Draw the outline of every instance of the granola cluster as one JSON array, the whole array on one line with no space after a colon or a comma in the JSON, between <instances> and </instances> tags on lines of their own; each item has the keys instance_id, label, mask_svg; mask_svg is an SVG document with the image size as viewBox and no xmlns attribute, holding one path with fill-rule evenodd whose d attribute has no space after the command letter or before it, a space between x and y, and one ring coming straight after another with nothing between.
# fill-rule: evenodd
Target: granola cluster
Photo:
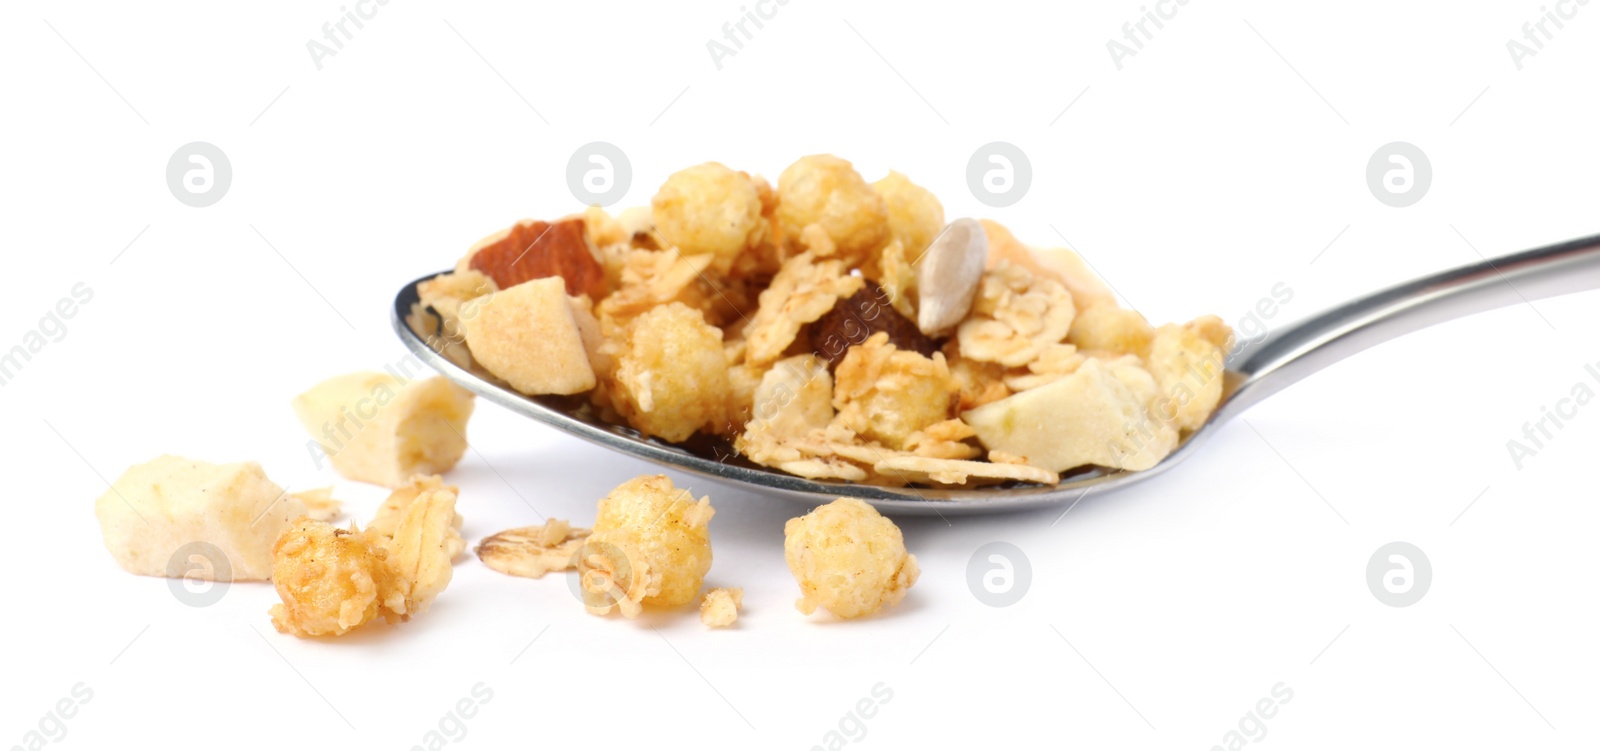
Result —
<instances>
[{"instance_id":1,"label":"granola cluster","mask_svg":"<svg viewBox=\"0 0 1600 751\"><path fill-rule=\"evenodd\" d=\"M994 221L947 223L939 200L900 172L869 183L843 158L815 154L783 169L776 183L712 162L669 175L648 206L611 214L596 207L552 223L524 221L475 245L451 272L424 284L410 321L446 355L530 395L584 394L600 416L663 441L681 443L699 435L722 437L750 462L809 478L892 485L974 485L1008 482L1057 483L1062 473L1089 466L1128 470L1149 468L1208 419L1222 398L1224 361L1232 334L1216 317L1158 327L1119 305L1108 288L1071 249L1031 249Z\"/></svg>"}]
</instances>

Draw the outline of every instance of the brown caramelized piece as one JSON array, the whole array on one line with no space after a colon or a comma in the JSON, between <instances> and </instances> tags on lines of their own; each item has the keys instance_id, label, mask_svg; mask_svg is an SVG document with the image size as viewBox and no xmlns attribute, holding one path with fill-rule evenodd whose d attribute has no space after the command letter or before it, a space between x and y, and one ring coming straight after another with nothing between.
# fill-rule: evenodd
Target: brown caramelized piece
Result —
<instances>
[{"instance_id":1,"label":"brown caramelized piece","mask_svg":"<svg viewBox=\"0 0 1600 751\"><path fill-rule=\"evenodd\" d=\"M913 351L930 358L939 348L937 342L922 333L915 322L905 317L894 309L886 292L876 284L869 282L851 297L838 301L833 308L811 326L811 340L817 355L827 361L831 370L843 360L850 347L864 342L875 333L884 332L888 334L890 343L902 350Z\"/></svg>"},{"instance_id":2,"label":"brown caramelized piece","mask_svg":"<svg viewBox=\"0 0 1600 751\"><path fill-rule=\"evenodd\" d=\"M588 295L592 299L599 299L605 295L604 271L587 244L584 220L579 217L553 223L538 221L516 224L505 237L479 250L470 261L471 268L487 275L503 290L527 281L554 276L562 276L569 296Z\"/></svg>"}]
</instances>

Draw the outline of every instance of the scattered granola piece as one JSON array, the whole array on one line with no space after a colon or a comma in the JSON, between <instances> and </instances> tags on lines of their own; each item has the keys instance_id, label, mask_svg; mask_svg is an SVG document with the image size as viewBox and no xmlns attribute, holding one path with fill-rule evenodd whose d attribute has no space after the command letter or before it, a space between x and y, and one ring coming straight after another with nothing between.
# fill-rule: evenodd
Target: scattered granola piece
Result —
<instances>
[{"instance_id":1,"label":"scattered granola piece","mask_svg":"<svg viewBox=\"0 0 1600 751\"><path fill-rule=\"evenodd\" d=\"M549 519L543 525L506 530L484 539L477 547L475 552L482 562L491 569L513 576L532 578L541 578L550 571L560 571L577 567L575 555L591 533L589 529L574 528L565 520Z\"/></svg>"},{"instance_id":2,"label":"scattered granola piece","mask_svg":"<svg viewBox=\"0 0 1600 751\"><path fill-rule=\"evenodd\" d=\"M578 552L578 566L588 610L604 615L617 605L628 618L638 614L637 604L677 607L693 602L713 561L708 525L715 512L706 496L696 502L687 489L677 489L666 475L646 475L624 482L599 502L593 531Z\"/></svg>"},{"instance_id":3,"label":"scattered granola piece","mask_svg":"<svg viewBox=\"0 0 1600 751\"><path fill-rule=\"evenodd\" d=\"M94 504L106 547L121 568L138 575L225 581L266 580L272 576L274 540L296 518L306 513L305 506L269 480L258 463L214 464L168 455L129 468ZM197 542L209 544L222 554L222 560L213 560L215 552L207 551L176 558L185 545Z\"/></svg>"},{"instance_id":4,"label":"scattered granola piece","mask_svg":"<svg viewBox=\"0 0 1600 751\"><path fill-rule=\"evenodd\" d=\"M738 611L742 606L743 588L714 588L705 593L700 608L700 616L703 624L711 628L724 628L732 626L738 618Z\"/></svg>"},{"instance_id":5,"label":"scattered granola piece","mask_svg":"<svg viewBox=\"0 0 1600 751\"><path fill-rule=\"evenodd\" d=\"M920 574L915 556L907 554L900 528L867 504L858 500L840 498L803 516L789 520L785 526L785 559L803 594L795 607L808 616L820 607L841 618L852 618L874 614L885 606L898 605Z\"/></svg>"},{"instance_id":6,"label":"scattered granola piece","mask_svg":"<svg viewBox=\"0 0 1600 751\"><path fill-rule=\"evenodd\" d=\"M322 488L290 493L290 497L300 502L306 509L305 515L317 521L330 522L343 514L342 502L332 497L333 487Z\"/></svg>"},{"instance_id":7,"label":"scattered granola piece","mask_svg":"<svg viewBox=\"0 0 1600 751\"><path fill-rule=\"evenodd\" d=\"M303 518L278 538L273 548L274 561L272 580L283 603L272 606L269 612L278 631L304 638L318 636L340 636L379 616L380 582L388 579L383 552L364 535L351 529L340 529L323 522Z\"/></svg>"},{"instance_id":8,"label":"scattered granola piece","mask_svg":"<svg viewBox=\"0 0 1600 751\"><path fill-rule=\"evenodd\" d=\"M420 496L437 491L446 492L453 497L459 495L459 487L444 484L442 477L417 475L411 478L407 484L394 490L379 508L366 531L381 547L387 547L397 533L404 515ZM465 519L458 513L454 513L450 520L444 542L451 559L465 550L465 540L459 535Z\"/></svg>"},{"instance_id":9,"label":"scattered granola piece","mask_svg":"<svg viewBox=\"0 0 1600 751\"><path fill-rule=\"evenodd\" d=\"M326 457L346 479L392 487L402 486L415 474L437 474L453 468L467 449L466 429L474 407L474 395L440 377L402 381L389 373L365 372L329 378L293 400L293 409L312 438L307 447L319 469Z\"/></svg>"}]
</instances>

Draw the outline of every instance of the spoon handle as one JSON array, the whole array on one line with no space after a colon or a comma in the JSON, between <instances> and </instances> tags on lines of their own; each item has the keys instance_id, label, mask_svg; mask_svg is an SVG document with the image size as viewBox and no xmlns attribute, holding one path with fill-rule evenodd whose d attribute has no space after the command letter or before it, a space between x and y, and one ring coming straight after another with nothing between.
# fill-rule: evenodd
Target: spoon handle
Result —
<instances>
[{"instance_id":1,"label":"spoon handle","mask_svg":"<svg viewBox=\"0 0 1600 751\"><path fill-rule=\"evenodd\" d=\"M1600 289L1600 234L1476 263L1398 285L1338 306L1235 350L1227 366L1245 378L1223 408L1234 414L1327 366L1373 346L1435 324L1502 307L1587 290Z\"/></svg>"}]
</instances>

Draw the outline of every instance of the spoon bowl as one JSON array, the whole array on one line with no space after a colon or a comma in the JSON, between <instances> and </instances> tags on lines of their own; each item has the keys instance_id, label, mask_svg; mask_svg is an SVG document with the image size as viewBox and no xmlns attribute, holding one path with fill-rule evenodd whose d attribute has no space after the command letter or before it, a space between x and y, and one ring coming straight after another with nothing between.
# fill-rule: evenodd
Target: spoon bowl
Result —
<instances>
[{"instance_id":1,"label":"spoon bowl","mask_svg":"<svg viewBox=\"0 0 1600 751\"><path fill-rule=\"evenodd\" d=\"M1377 344L1441 322L1492 309L1600 287L1600 236L1592 236L1473 264L1401 284L1345 304L1258 339L1239 342L1227 359L1221 403L1203 427L1183 437L1178 448L1150 470L1131 472L1087 468L1064 474L1059 484L1050 486L1018 483L972 489L929 487L884 487L836 481L810 480L748 462L725 440L698 435L680 444L644 437L632 428L600 421L584 397L527 396L452 363L405 323L418 299L418 285L437 275L427 275L404 286L396 297L390 320L407 349L450 381L495 404L602 447L757 494L817 505L842 497L860 499L889 514L942 516L1018 511L1075 502L1087 496L1118 490L1158 476L1190 457L1220 427L1259 401L1324 367Z\"/></svg>"}]
</instances>

